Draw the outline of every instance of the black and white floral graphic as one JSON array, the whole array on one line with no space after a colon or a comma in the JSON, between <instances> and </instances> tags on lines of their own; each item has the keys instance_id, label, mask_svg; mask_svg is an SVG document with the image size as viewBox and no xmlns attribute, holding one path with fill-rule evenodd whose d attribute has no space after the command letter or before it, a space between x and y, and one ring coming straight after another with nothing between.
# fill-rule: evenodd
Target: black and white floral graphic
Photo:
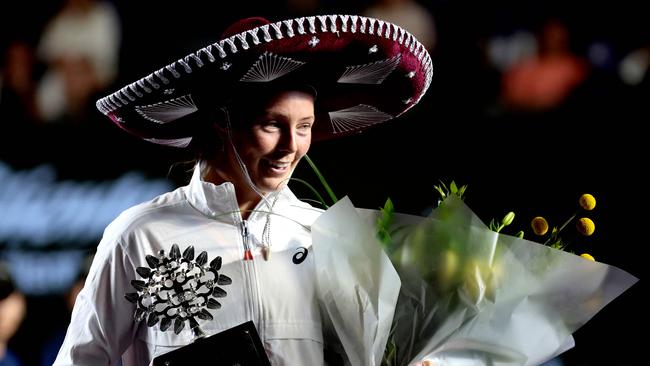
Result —
<instances>
[{"instance_id":1,"label":"black and white floral graphic","mask_svg":"<svg viewBox=\"0 0 650 366\"><path fill-rule=\"evenodd\" d=\"M134 316L136 322L144 320L150 328L158 324L162 332L172 328L177 335L183 330L187 321L196 338L204 335L198 324L197 318L201 320L212 320L213 316L208 309L220 309L221 303L216 299L225 297L228 293L219 286L230 285L232 281L228 276L219 273L222 263L222 259L219 255L208 264L208 257L207 252L203 251L194 259L194 246L189 246L181 253L177 244L173 244L167 257L164 250L160 250L157 256L151 255L146 256L148 267L138 267L135 271L143 278L130 281L137 292L125 294L126 299L137 305Z\"/></svg>"}]
</instances>

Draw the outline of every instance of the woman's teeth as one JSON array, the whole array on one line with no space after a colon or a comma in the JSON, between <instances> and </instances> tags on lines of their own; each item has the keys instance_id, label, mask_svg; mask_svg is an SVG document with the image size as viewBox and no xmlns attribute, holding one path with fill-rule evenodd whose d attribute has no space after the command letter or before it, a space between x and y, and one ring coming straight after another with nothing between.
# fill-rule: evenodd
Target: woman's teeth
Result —
<instances>
[{"instance_id":1,"label":"woman's teeth","mask_svg":"<svg viewBox=\"0 0 650 366\"><path fill-rule=\"evenodd\" d=\"M269 165L274 168L277 169L282 169L287 167L291 164L288 162L273 162L269 161Z\"/></svg>"}]
</instances>

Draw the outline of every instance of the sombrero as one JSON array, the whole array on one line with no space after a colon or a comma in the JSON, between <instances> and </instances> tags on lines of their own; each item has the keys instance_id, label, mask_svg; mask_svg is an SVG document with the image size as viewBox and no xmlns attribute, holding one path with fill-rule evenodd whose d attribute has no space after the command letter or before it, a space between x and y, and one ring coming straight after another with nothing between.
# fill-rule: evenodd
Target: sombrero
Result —
<instances>
[{"instance_id":1,"label":"sombrero","mask_svg":"<svg viewBox=\"0 0 650 366\"><path fill-rule=\"evenodd\" d=\"M294 81L305 82L317 90L317 120L313 132L314 141L356 133L399 116L419 102L430 85L432 74L432 61L425 47L412 35L399 26L380 20L356 15L322 15L284 20L272 23L262 18L251 18L240 21L229 27L222 39L157 70L150 74L97 101L97 108L123 129L151 142L178 147L187 147L201 124L206 124L208 115L231 98L235 90Z\"/></svg>"}]
</instances>

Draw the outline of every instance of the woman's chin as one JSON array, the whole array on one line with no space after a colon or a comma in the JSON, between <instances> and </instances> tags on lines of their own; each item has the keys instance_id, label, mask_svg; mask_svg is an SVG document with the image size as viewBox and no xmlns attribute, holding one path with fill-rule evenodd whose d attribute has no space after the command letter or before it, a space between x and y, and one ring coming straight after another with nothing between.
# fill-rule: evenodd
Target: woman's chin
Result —
<instances>
[{"instance_id":1,"label":"woman's chin","mask_svg":"<svg viewBox=\"0 0 650 366\"><path fill-rule=\"evenodd\" d=\"M288 182L288 177L284 177L280 178L269 178L263 179L257 182L257 187L264 193L270 193L282 189Z\"/></svg>"}]
</instances>

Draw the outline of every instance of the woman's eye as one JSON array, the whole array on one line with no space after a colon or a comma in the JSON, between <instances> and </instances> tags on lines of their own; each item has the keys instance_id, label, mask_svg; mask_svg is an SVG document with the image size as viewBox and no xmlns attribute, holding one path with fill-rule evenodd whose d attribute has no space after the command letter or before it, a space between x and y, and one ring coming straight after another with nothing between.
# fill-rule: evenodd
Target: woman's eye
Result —
<instances>
[{"instance_id":1,"label":"woman's eye","mask_svg":"<svg viewBox=\"0 0 650 366\"><path fill-rule=\"evenodd\" d=\"M311 134L311 132L312 124L302 124L298 126L298 131L297 133L302 136L306 136Z\"/></svg>"},{"instance_id":2,"label":"woman's eye","mask_svg":"<svg viewBox=\"0 0 650 366\"><path fill-rule=\"evenodd\" d=\"M263 123L262 124L262 128L266 129L267 130L274 130L280 127L278 122L274 121L268 121Z\"/></svg>"}]
</instances>

